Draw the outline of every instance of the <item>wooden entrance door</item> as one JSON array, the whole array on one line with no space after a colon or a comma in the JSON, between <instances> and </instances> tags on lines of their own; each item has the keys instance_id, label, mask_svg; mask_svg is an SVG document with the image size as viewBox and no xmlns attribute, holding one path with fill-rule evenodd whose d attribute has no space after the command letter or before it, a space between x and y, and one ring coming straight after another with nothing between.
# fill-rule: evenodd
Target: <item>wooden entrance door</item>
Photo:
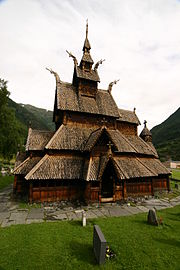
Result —
<instances>
[{"instance_id":1,"label":"wooden entrance door","mask_svg":"<svg viewBox=\"0 0 180 270\"><path fill-rule=\"evenodd\" d=\"M113 197L113 188L114 174L113 167L111 163L109 162L107 165L102 177L101 182L101 196L104 198L108 198Z\"/></svg>"}]
</instances>

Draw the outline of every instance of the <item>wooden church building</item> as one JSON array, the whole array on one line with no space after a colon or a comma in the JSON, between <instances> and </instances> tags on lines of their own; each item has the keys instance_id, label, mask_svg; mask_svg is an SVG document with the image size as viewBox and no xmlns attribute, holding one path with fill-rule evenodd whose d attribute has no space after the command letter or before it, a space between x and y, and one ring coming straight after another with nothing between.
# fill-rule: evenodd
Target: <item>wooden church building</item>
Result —
<instances>
[{"instance_id":1,"label":"wooden church building","mask_svg":"<svg viewBox=\"0 0 180 270\"><path fill-rule=\"evenodd\" d=\"M149 195L153 195L155 191L169 190L169 172L162 164L152 143L152 135L144 122L144 128L138 137L137 128L140 123L136 115L135 111L130 111L118 108L111 93L113 84L118 81L111 82L107 90L98 89L98 84L100 80L98 73L98 65L103 63L102 59L93 66L94 62L91 56L90 51L91 47L88 38L88 24L86 27L86 36L83 48L83 55L79 65L76 58L69 52L69 56L73 58L74 64L74 71L72 83L62 82L57 73L51 70L49 71L55 76L56 86L53 119L55 126L55 132L29 129L25 153L19 153L17 157L15 170L14 189L14 194L27 194L30 202L36 202L70 200L83 200L87 202L102 202L119 201L129 197Z\"/></svg>"}]
</instances>

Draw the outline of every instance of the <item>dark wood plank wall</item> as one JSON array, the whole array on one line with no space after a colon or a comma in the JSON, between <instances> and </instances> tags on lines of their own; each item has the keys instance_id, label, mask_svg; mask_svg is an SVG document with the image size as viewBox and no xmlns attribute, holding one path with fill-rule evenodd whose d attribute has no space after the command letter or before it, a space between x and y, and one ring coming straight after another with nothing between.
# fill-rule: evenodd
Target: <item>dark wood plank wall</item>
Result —
<instances>
[{"instance_id":1,"label":"dark wood plank wall","mask_svg":"<svg viewBox=\"0 0 180 270\"><path fill-rule=\"evenodd\" d=\"M68 200L70 201L77 200L85 200L87 203L101 201L101 183L96 181L90 182L81 181L77 181L73 183L73 181L52 181L52 183L44 180L42 181L26 181L21 177L16 177L14 184L14 192L17 194L24 194L29 192L29 198L30 202L48 202ZM161 178L147 179L136 180L138 179L122 181L114 182L113 191L113 197L114 201L119 201L127 198L128 197L135 197L147 195L154 195L155 191L165 190L169 190L169 179L164 177Z\"/></svg>"},{"instance_id":2,"label":"dark wood plank wall","mask_svg":"<svg viewBox=\"0 0 180 270\"><path fill-rule=\"evenodd\" d=\"M125 135L137 135L137 125L124 122L118 122L117 120L117 129Z\"/></svg>"}]
</instances>

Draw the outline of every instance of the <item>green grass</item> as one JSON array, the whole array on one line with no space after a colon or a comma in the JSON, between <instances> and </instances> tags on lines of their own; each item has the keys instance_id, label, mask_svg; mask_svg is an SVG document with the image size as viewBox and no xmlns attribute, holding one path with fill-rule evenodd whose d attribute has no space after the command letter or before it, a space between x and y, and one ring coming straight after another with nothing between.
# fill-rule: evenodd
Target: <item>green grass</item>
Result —
<instances>
[{"instance_id":1,"label":"green grass","mask_svg":"<svg viewBox=\"0 0 180 270\"><path fill-rule=\"evenodd\" d=\"M180 169L172 169L172 177L173 179L177 179L180 180Z\"/></svg>"},{"instance_id":2,"label":"green grass","mask_svg":"<svg viewBox=\"0 0 180 270\"><path fill-rule=\"evenodd\" d=\"M0 176L0 190L8 186L13 183L14 179L14 176L3 176L5 177Z\"/></svg>"},{"instance_id":3,"label":"green grass","mask_svg":"<svg viewBox=\"0 0 180 270\"><path fill-rule=\"evenodd\" d=\"M147 269L151 270L155 269L162 270L166 269L171 270L179 269L180 261L180 206L164 210L158 212L158 216L163 218L164 225L157 227L146 224L147 214L140 214L127 217L109 218L103 219L89 220L87 227L82 227L79 221L67 222L69 221L24 225L18 225L5 228L0 228L0 269L12 270L15 269L21 270L22 269L79 269L127 269L134 270ZM96 263L92 248L93 224L98 224L100 227L111 247L116 254L116 258L107 262L105 266L99 267Z\"/></svg>"}]
</instances>

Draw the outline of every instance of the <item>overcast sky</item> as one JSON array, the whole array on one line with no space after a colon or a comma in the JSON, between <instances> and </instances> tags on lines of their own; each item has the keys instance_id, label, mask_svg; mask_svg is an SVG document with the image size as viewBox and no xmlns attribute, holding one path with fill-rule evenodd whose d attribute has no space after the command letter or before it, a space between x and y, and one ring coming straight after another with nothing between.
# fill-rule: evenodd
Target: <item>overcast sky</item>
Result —
<instances>
[{"instance_id":1,"label":"overcast sky","mask_svg":"<svg viewBox=\"0 0 180 270\"><path fill-rule=\"evenodd\" d=\"M89 22L89 38L91 45L91 55L95 63L102 58L107 60L99 68L100 81L99 88L107 89L109 83L116 79L121 79L113 88L112 94L119 107L131 110L136 106L136 112L141 122L146 118L149 129L162 122L180 106L180 1L175 0L75 0L0 0L0 77L9 81L8 86L12 99L19 103L30 104L43 108L53 110L55 90L55 79L44 67L48 67L58 72L62 81L72 82L73 72L73 60L66 54L66 49L70 51L80 60L82 56L82 49L85 37L85 27L87 17Z\"/></svg>"}]
</instances>

